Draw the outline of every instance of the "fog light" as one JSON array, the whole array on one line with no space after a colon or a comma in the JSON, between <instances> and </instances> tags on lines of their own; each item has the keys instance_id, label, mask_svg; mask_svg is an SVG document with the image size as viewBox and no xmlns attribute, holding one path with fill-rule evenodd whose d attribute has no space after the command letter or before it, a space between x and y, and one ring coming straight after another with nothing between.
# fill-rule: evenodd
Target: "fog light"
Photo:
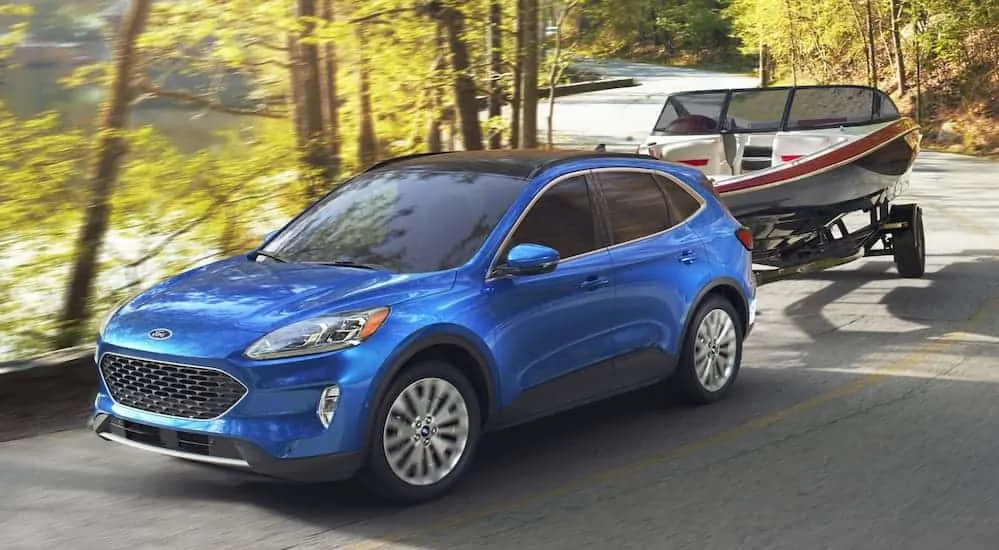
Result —
<instances>
[{"instance_id":1,"label":"fog light","mask_svg":"<svg viewBox=\"0 0 999 550\"><path fill-rule=\"evenodd\" d=\"M317 409L317 414L324 427L328 428L331 423L337 408L340 396L340 388L335 385L324 389L319 399Z\"/></svg>"}]
</instances>

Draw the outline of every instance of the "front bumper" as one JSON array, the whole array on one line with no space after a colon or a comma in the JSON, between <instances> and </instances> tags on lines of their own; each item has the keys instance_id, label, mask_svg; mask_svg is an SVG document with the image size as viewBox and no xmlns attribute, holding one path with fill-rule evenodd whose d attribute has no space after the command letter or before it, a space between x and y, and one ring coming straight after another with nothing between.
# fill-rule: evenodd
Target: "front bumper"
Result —
<instances>
[{"instance_id":1,"label":"front bumper","mask_svg":"<svg viewBox=\"0 0 999 550\"><path fill-rule=\"evenodd\" d=\"M288 480L309 482L324 481L328 482L349 479L359 470L363 462L363 455L359 452L347 452L303 458L282 459L274 457L255 444L239 439L181 431L153 426L116 417L106 413L96 413L90 423L95 433L103 439L148 452L218 466L249 471L258 474Z\"/></svg>"},{"instance_id":2,"label":"front bumper","mask_svg":"<svg viewBox=\"0 0 999 550\"><path fill-rule=\"evenodd\" d=\"M150 452L287 479L305 481L335 481L348 478L360 467L366 446L365 421L369 415L369 395L383 359L372 349L353 348L330 354L284 361L244 362L233 360L197 360L104 346L97 354L99 382L91 424L92 429L104 439ZM132 394L122 395L120 380L110 386L101 362L106 353L133 358L138 362L151 362L224 372L244 386L247 392L230 408L216 416L206 415L201 419L172 416L164 413L163 397L157 403L155 387L146 391L148 378L132 385ZM317 411L323 389L335 384L340 390L339 402L328 426L323 424ZM153 371L159 376L161 369L143 364L130 372L138 377ZM135 387L142 390L137 399ZM117 394L109 390L117 386Z\"/></svg>"}]
</instances>

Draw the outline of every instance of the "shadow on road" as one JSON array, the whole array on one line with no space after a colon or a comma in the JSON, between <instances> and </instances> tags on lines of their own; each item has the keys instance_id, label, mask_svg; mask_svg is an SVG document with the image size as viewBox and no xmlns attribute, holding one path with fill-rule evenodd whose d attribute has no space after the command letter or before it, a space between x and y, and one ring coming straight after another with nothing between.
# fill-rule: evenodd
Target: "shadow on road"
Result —
<instances>
[{"instance_id":1,"label":"shadow on road","mask_svg":"<svg viewBox=\"0 0 999 550\"><path fill-rule=\"evenodd\" d=\"M143 467L129 470L83 469L72 463L6 461L1 476L6 497L17 503L19 494L46 488L126 499L139 494L162 505L206 502L253 507L267 518L276 514L292 521L296 529L320 530L312 536L379 538L433 523L432 518L451 517L516 501L535 502L563 486L583 488L599 473L638 463L748 421L801 402L826 389L855 381L862 375L809 369L816 364L863 365L865 357L889 346L908 352L952 330L968 319L997 288L999 262L994 251L969 250L961 255L981 258L950 264L910 286L899 286L867 305L881 305L893 317L921 325L918 329L897 333L873 332L851 326L849 331L823 321L823 310L859 293L865 285L897 278L889 262L873 262L811 275L806 279L828 281L829 285L785 307L787 319L810 336L809 341L791 344L788 352L803 357L792 368L756 368L752 351L770 347L768 332L761 331L747 348L746 367L730 399L709 407L690 408L665 398L659 387L648 389L486 437L469 480L442 501L405 509L378 504L350 484L326 485L289 484L200 467L168 459L143 461ZM995 344L964 341L959 349L966 354L992 354ZM424 548L438 548L438 532L410 536L407 542ZM191 524L211 529L211 517L191 516ZM115 525L121 537L127 537L130 525ZM910 383L899 377L888 379L881 384ZM114 447L113 453L131 452Z\"/></svg>"}]
</instances>

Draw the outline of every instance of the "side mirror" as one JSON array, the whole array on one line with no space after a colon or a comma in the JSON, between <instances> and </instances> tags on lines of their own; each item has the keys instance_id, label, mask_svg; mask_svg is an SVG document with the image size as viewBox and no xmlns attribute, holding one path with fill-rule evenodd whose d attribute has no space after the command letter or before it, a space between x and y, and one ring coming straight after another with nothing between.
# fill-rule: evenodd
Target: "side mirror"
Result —
<instances>
[{"instance_id":1,"label":"side mirror","mask_svg":"<svg viewBox=\"0 0 999 550\"><path fill-rule=\"evenodd\" d=\"M506 255L505 262L499 269L500 274L517 276L530 275L538 275L554 271L559 261L559 252L549 247L532 243L522 243L512 248Z\"/></svg>"}]
</instances>

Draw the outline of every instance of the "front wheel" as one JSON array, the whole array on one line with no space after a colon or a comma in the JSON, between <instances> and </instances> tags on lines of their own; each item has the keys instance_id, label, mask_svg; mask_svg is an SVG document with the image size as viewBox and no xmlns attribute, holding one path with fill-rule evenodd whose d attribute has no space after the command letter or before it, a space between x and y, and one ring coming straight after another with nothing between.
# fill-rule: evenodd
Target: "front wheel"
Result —
<instances>
[{"instance_id":1,"label":"front wheel","mask_svg":"<svg viewBox=\"0 0 999 550\"><path fill-rule=\"evenodd\" d=\"M706 404L715 402L724 397L736 380L741 365L744 331L734 306L727 300L719 296L711 295L697 307L684 338L678 365L677 377L678 389L684 399L695 404Z\"/></svg>"},{"instance_id":2,"label":"front wheel","mask_svg":"<svg viewBox=\"0 0 999 550\"><path fill-rule=\"evenodd\" d=\"M480 433L480 407L473 387L464 375L454 366L442 361L426 361L405 369L392 384L378 410L367 461L361 480L382 497L399 502L411 503L429 500L442 496L459 480L472 459Z\"/></svg>"}]
</instances>

